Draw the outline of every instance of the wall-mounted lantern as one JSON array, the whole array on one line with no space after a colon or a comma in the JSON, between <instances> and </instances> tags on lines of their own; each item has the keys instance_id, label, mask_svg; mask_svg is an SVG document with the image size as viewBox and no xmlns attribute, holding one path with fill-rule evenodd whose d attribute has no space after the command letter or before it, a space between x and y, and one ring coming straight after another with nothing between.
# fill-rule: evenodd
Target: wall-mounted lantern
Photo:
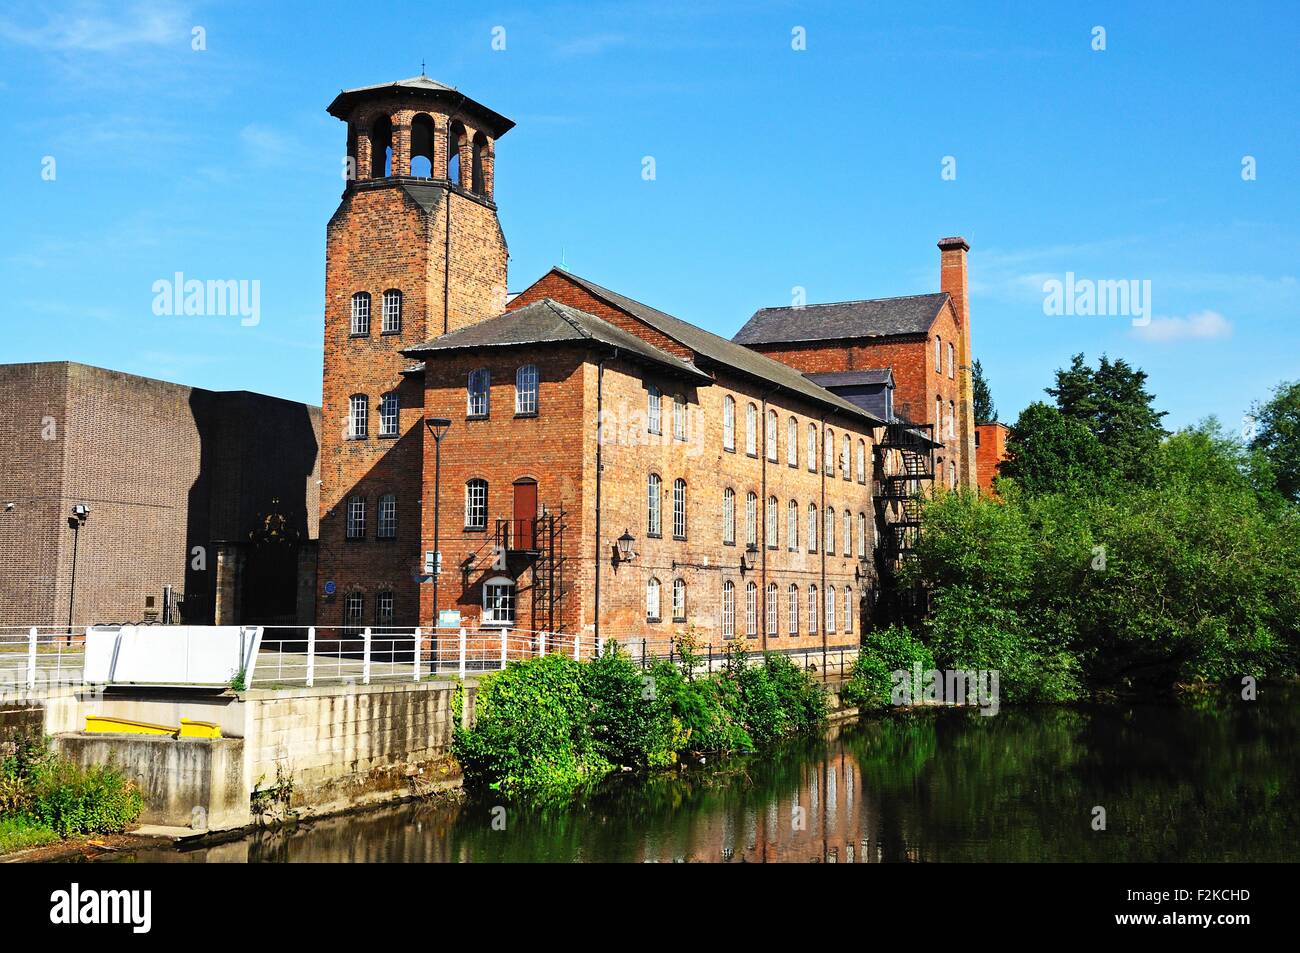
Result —
<instances>
[{"instance_id":1,"label":"wall-mounted lantern","mask_svg":"<svg viewBox=\"0 0 1300 953\"><path fill-rule=\"evenodd\" d=\"M634 548L635 538L626 530L616 541L615 549L613 557L613 564L615 571L620 563L634 560L637 555Z\"/></svg>"},{"instance_id":2,"label":"wall-mounted lantern","mask_svg":"<svg viewBox=\"0 0 1300 953\"><path fill-rule=\"evenodd\" d=\"M757 560L758 549L755 543L750 542L742 553L741 564L741 572L754 570Z\"/></svg>"}]
</instances>

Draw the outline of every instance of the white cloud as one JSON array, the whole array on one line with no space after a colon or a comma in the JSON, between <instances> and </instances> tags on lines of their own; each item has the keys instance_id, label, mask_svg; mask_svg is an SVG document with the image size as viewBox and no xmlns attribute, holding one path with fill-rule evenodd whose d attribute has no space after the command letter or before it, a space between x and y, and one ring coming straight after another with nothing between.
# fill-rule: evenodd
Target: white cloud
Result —
<instances>
[{"instance_id":1,"label":"white cloud","mask_svg":"<svg viewBox=\"0 0 1300 953\"><path fill-rule=\"evenodd\" d=\"M1196 339L1219 339L1231 336L1233 329L1232 324L1221 314L1210 309L1183 317L1154 317L1147 326L1134 327L1132 331L1133 335L1143 340L1162 343Z\"/></svg>"},{"instance_id":2,"label":"white cloud","mask_svg":"<svg viewBox=\"0 0 1300 953\"><path fill-rule=\"evenodd\" d=\"M96 2L78 2L47 11L44 23L39 25L18 23L12 14L0 20L0 38L19 44L58 53L114 53L141 46L188 45L191 24L183 7L167 3L135 3L122 10Z\"/></svg>"}]
</instances>

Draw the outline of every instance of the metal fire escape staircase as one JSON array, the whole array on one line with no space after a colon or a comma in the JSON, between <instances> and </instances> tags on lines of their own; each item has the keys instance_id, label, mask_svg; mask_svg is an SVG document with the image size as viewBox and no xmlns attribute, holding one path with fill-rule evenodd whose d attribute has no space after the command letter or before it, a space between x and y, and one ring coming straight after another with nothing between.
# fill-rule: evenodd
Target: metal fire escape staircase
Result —
<instances>
[{"instance_id":1,"label":"metal fire escape staircase","mask_svg":"<svg viewBox=\"0 0 1300 953\"><path fill-rule=\"evenodd\" d=\"M497 519L495 523L494 544L505 556L507 572L519 582L526 574L530 577L528 587L517 586L517 593L527 591L531 593L529 627L535 631L556 632L565 631L564 603L571 587L565 574L567 560L565 543L566 513L562 506L554 507L542 505L539 516L529 519Z\"/></svg>"},{"instance_id":2,"label":"metal fire escape staircase","mask_svg":"<svg viewBox=\"0 0 1300 953\"><path fill-rule=\"evenodd\" d=\"M882 530L882 539L877 551L877 576L880 587L879 597L887 614L913 612L924 607L924 593L917 587L904 587L898 576L904 563L915 558L921 531L921 496L924 482L931 482L935 479L933 424L897 421L886 425L883 437L875 448L875 468L878 475L873 494L878 524ZM892 468L887 464L895 454L899 466Z\"/></svg>"}]
</instances>

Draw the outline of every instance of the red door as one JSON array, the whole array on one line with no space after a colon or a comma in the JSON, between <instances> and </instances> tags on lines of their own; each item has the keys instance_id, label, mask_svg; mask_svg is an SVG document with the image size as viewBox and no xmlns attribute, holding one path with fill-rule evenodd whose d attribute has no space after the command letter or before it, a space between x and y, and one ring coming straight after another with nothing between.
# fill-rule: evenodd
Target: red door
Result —
<instances>
[{"instance_id":1,"label":"red door","mask_svg":"<svg viewBox=\"0 0 1300 953\"><path fill-rule=\"evenodd\" d=\"M511 548L519 550L529 550L536 549L535 531L537 508L538 484L530 479L513 483L514 496L513 503L513 526Z\"/></svg>"}]
</instances>

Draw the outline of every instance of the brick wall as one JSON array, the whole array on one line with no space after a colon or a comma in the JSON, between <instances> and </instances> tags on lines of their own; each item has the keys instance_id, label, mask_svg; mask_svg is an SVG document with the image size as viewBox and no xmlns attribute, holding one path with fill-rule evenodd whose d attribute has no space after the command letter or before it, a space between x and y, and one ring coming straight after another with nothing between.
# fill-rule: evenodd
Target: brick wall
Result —
<instances>
[{"instance_id":1,"label":"brick wall","mask_svg":"<svg viewBox=\"0 0 1300 953\"><path fill-rule=\"evenodd\" d=\"M998 467L1006 457L1006 442L1009 429L1006 425L999 423L977 424L978 442L977 450L978 486L982 493L991 494L993 490L993 481L999 475Z\"/></svg>"}]
</instances>

